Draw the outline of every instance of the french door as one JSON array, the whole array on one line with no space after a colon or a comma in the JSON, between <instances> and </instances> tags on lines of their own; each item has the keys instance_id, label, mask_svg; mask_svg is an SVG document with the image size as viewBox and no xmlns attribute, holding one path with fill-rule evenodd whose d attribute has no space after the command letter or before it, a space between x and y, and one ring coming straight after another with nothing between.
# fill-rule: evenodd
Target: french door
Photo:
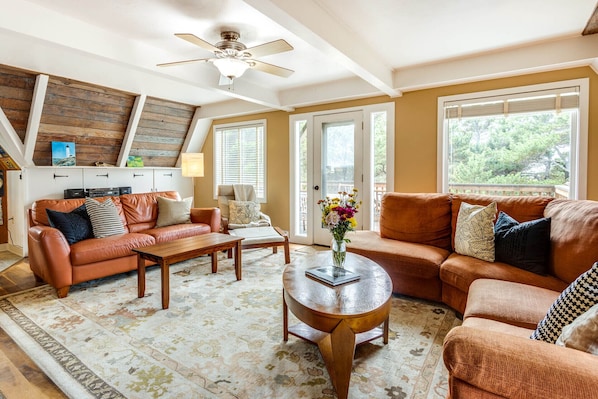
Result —
<instances>
[{"instance_id":1,"label":"french door","mask_svg":"<svg viewBox=\"0 0 598 399\"><path fill-rule=\"evenodd\" d=\"M349 193L356 187L361 193L363 184L363 112L357 111L326 115L319 115L314 117L313 162L312 192L313 206L312 218L313 222L313 243L321 245L329 245L331 241L331 235L328 229L322 226L321 211L317 202L321 199L338 196L339 191ZM359 211L356 216L358 224L357 229L362 229L362 216Z\"/></svg>"}]
</instances>

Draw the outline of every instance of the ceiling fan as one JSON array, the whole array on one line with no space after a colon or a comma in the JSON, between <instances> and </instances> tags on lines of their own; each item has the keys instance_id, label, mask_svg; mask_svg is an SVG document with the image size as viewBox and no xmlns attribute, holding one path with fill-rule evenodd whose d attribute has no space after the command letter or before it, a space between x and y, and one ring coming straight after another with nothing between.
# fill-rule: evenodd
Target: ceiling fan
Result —
<instances>
[{"instance_id":1,"label":"ceiling fan","mask_svg":"<svg viewBox=\"0 0 598 399\"><path fill-rule=\"evenodd\" d=\"M210 62L216 66L220 73L231 81L236 78L242 76L245 71L250 68L282 77L288 77L295 71L260 61L255 58L289 51L294 49L289 43L282 39L277 40L248 48L238 40L240 37L240 33L233 31L223 31L221 34L221 41L213 45L203 40L192 34L186 33L178 33L174 35L189 42L214 53L215 57L185 60L158 64L157 66L163 67L198 62Z\"/></svg>"}]
</instances>

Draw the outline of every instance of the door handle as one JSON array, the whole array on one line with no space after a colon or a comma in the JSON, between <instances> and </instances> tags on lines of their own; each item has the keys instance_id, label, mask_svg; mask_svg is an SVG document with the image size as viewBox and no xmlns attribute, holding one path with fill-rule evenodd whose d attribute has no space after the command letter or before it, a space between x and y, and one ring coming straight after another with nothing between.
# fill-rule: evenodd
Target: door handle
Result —
<instances>
[{"instance_id":1,"label":"door handle","mask_svg":"<svg viewBox=\"0 0 598 399\"><path fill-rule=\"evenodd\" d=\"M314 190L318 191L319 189L319 185L315 185L317 186L314 186Z\"/></svg>"}]
</instances>

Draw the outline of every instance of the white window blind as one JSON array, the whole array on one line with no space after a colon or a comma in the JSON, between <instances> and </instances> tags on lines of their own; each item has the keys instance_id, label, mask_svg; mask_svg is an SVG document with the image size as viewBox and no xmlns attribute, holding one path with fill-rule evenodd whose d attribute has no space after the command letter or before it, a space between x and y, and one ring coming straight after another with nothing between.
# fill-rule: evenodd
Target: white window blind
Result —
<instances>
[{"instance_id":1,"label":"white window blind","mask_svg":"<svg viewBox=\"0 0 598 399\"><path fill-rule=\"evenodd\" d=\"M559 111L569 109L577 109L579 106L579 87L566 87L564 88L518 93L505 96L482 97L456 101L448 101L444 103L445 115L446 119L498 115L505 115L517 113L525 113L547 111Z\"/></svg>"},{"instance_id":2,"label":"white window blind","mask_svg":"<svg viewBox=\"0 0 598 399\"><path fill-rule=\"evenodd\" d=\"M240 125L222 125L214 127L215 187L222 184L249 184L254 186L258 201L265 201L266 186L265 167L265 121Z\"/></svg>"}]
</instances>

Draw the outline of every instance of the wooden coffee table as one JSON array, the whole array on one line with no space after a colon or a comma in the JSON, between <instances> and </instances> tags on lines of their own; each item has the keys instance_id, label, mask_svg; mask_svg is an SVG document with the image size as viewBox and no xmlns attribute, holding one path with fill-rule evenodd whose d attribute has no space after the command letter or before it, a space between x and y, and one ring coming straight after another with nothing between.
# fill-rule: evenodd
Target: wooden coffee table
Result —
<instances>
[{"instance_id":1,"label":"wooden coffee table","mask_svg":"<svg viewBox=\"0 0 598 399\"><path fill-rule=\"evenodd\" d=\"M167 242L134 249L132 250L137 253L138 263L138 298L144 297L145 291L145 261L148 260L159 264L161 269L162 303L162 308L167 309L169 305L169 265L178 262L194 258L209 253L211 257L212 273L217 273L218 252L234 249L234 262L236 279L241 281L242 275L241 242L243 238L231 236L227 234L212 233L197 236L179 239Z\"/></svg>"},{"instance_id":2,"label":"wooden coffee table","mask_svg":"<svg viewBox=\"0 0 598 399\"><path fill-rule=\"evenodd\" d=\"M354 353L357 345L382 337L384 344L388 343L388 324L391 305L392 283L387 273L376 263L360 255L347 253L345 268L361 275L360 280L334 287L305 276L305 270L314 267L331 265L331 251L322 251L310 256L299 258L287 266L283 274L283 330L284 340L288 341L288 333L318 345L339 399L347 399ZM294 326L288 327L288 309L302 322Z\"/></svg>"}]
</instances>

